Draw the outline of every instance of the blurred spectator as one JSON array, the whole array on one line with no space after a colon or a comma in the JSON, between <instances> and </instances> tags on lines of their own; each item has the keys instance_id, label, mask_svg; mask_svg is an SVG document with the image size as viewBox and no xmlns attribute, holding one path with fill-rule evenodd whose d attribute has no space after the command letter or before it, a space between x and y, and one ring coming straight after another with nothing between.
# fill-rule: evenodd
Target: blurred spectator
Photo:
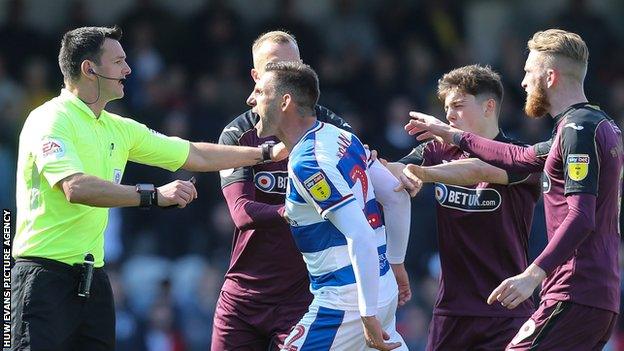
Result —
<instances>
[{"instance_id":1,"label":"blurred spectator","mask_svg":"<svg viewBox=\"0 0 624 351\"><path fill-rule=\"evenodd\" d=\"M357 5L361 4L353 0L335 0L335 9L334 16L326 19L324 28L329 52L333 55L337 55L347 59L351 56L361 56L365 58L371 58L376 54L376 50L379 43L379 36L377 31L377 27L373 25L372 18L365 15Z\"/></svg>"},{"instance_id":2,"label":"blurred spectator","mask_svg":"<svg viewBox=\"0 0 624 351\"><path fill-rule=\"evenodd\" d=\"M156 301L151 310L149 316L147 327L145 334L145 342L147 351L184 351L185 347L183 337L175 325L175 315L172 306L165 301Z\"/></svg>"},{"instance_id":3,"label":"blurred spectator","mask_svg":"<svg viewBox=\"0 0 624 351\"><path fill-rule=\"evenodd\" d=\"M24 94L23 87L17 83L14 79L10 77L6 69L4 56L0 56L0 114L4 127L0 129L0 143L4 144L4 149L8 152L17 148L18 134L26 117L27 112L25 109ZM10 178L1 178L5 180Z\"/></svg>"},{"instance_id":4,"label":"blurred spectator","mask_svg":"<svg viewBox=\"0 0 624 351\"><path fill-rule=\"evenodd\" d=\"M300 46L300 56L306 58L306 63L314 67L316 66L321 52L322 44L319 39L317 30L306 23L305 19L301 17L298 11L296 0L277 0L277 13L266 22L260 25L258 30L253 34L257 36L262 33L277 29L286 31L293 35L298 42L306 44Z\"/></svg>"},{"instance_id":5,"label":"blurred spectator","mask_svg":"<svg viewBox=\"0 0 624 351\"><path fill-rule=\"evenodd\" d=\"M9 149L9 145L0 142L0 179L3 179L7 184L0 186L0 203L2 203L2 207L8 209L15 210L15 190L14 181L6 182L6 181L15 177L15 161L12 150Z\"/></svg>"},{"instance_id":6,"label":"blurred spectator","mask_svg":"<svg viewBox=\"0 0 624 351\"><path fill-rule=\"evenodd\" d=\"M104 233L105 247L105 261L107 265L115 265L121 260L123 253L122 230L123 224L122 226L123 217L121 208L111 208L109 211L109 216L107 226Z\"/></svg>"},{"instance_id":7,"label":"blurred spectator","mask_svg":"<svg viewBox=\"0 0 624 351\"><path fill-rule=\"evenodd\" d=\"M611 53L617 52L622 45L613 33L609 25L609 21L595 10L587 0L568 0L568 4L554 21L555 26L559 28L577 33L584 39L587 44L589 51L592 55L585 84L588 89L599 90L603 84L601 82L610 82L613 75L618 69L618 65L621 72L621 66L616 63ZM592 96L590 100L603 104L606 102L607 96L600 94L601 95Z\"/></svg>"},{"instance_id":8,"label":"blurred spectator","mask_svg":"<svg viewBox=\"0 0 624 351\"><path fill-rule=\"evenodd\" d=\"M108 274L115 299L116 329L116 334L117 342L116 349L119 351L142 351L146 349L141 335L141 326L138 318L134 312L129 307L126 298L126 292L118 272L111 270L107 270Z\"/></svg>"},{"instance_id":9,"label":"blurred spectator","mask_svg":"<svg viewBox=\"0 0 624 351\"><path fill-rule=\"evenodd\" d=\"M187 30L188 32L188 40L185 48L186 63L197 73L211 73L215 74L219 71L217 66L223 56L232 57L244 57L248 43L241 41L242 31L243 26L240 22L239 16L229 7L227 1L219 0L207 2L189 22L190 26Z\"/></svg>"},{"instance_id":10,"label":"blurred spectator","mask_svg":"<svg viewBox=\"0 0 624 351\"><path fill-rule=\"evenodd\" d=\"M73 0L67 5L68 16L67 23L63 27L62 32L65 32L75 28L87 26L91 26L95 25L90 18L91 18L88 3L84 0Z\"/></svg>"},{"instance_id":11,"label":"blurred spectator","mask_svg":"<svg viewBox=\"0 0 624 351\"><path fill-rule=\"evenodd\" d=\"M406 116L408 116L409 112L415 110L414 106L406 96L398 96L391 99L385 113L385 131L383 135L385 139L381 145L386 145L383 149L383 155L387 155L388 158L392 160L398 159L408 154L415 145L415 139L406 133L404 128L406 121Z\"/></svg>"},{"instance_id":12,"label":"blurred spectator","mask_svg":"<svg viewBox=\"0 0 624 351\"><path fill-rule=\"evenodd\" d=\"M26 111L31 111L56 95L58 93L49 89L49 80L48 82L49 70L47 61L38 56L27 61L24 67L23 77L22 81L24 85L24 105L23 109ZM23 117L25 120L26 116Z\"/></svg>"},{"instance_id":13,"label":"blurred spectator","mask_svg":"<svg viewBox=\"0 0 624 351\"><path fill-rule=\"evenodd\" d=\"M22 66L25 60L30 58L34 55L51 55L51 47L45 39L44 34L27 24L26 20L25 3L23 0L11 0L4 2L5 12L6 14L4 23L0 27L0 53L5 55L7 73L14 79L19 78L19 73L22 72Z\"/></svg>"}]
</instances>

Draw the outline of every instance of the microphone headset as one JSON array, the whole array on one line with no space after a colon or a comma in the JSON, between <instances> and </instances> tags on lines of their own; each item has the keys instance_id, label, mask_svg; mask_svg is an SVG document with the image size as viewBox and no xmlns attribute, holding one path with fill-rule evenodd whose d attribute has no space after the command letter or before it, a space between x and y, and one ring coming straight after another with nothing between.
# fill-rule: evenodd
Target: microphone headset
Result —
<instances>
[{"instance_id":1,"label":"microphone headset","mask_svg":"<svg viewBox=\"0 0 624 351\"><path fill-rule=\"evenodd\" d=\"M90 102L83 101L84 103L88 105L96 103L99 100L100 96L100 83L99 78L102 78L110 80L114 80L118 81L121 80L125 80L125 78L111 77L106 76L98 74L92 68L88 68L88 73L94 74L97 78L97 89L98 93L96 98L94 101Z\"/></svg>"},{"instance_id":2,"label":"microphone headset","mask_svg":"<svg viewBox=\"0 0 624 351\"><path fill-rule=\"evenodd\" d=\"M124 78L110 77L104 76L97 73L91 68L90 69L89 67L88 72L93 74L97 76L98 77L110 80L121 80Z\"/></svg>"}]
</instances>

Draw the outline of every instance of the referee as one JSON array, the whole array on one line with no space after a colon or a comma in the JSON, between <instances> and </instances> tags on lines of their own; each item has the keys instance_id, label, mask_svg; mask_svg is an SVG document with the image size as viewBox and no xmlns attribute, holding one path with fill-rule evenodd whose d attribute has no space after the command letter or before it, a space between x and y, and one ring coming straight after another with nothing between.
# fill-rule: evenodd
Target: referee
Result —
<instances>
[{"instance_id":1,"label":"referee","mask_svg":"<svg viewBox=\"0 0 624 351\"><path fill-rule=\"evenodd\" d=\"M109 281L104 270L104 232L108 217L108 208L138 206L143 208L175 206L183 208L198 196L193 182L177 180L157 188L152 184L120 185L127 160L175 171L180 168L192 171L211 171L252 165L277 158L277 147L242 147L190 142L179 138L164 136L133 120L104 111L107 102L124 97L124 79L131 73L120 40L123 31L117 27L83 27L65 33L60 47L59 64L66 85L59 95L35 109L29 115L20 134L16 192L17 210L17 231L13 246L13 255L17 261L12 271L13 283L11 290L11 320L12 350L67 350L112 351L115 347L115 321L113 297Z\"/></svg>"}]
</instances>

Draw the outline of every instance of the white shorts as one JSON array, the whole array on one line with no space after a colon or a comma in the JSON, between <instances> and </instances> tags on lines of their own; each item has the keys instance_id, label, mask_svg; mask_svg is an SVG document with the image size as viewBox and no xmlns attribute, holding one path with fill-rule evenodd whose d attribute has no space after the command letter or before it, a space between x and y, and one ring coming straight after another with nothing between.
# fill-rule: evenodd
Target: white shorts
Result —
<instances>
[{"instance_id":1,"label":"white shorts","mask_svg":"<svg viewBox=\"0 0 624 351\"><path fill-rule=\"evenodd\" d=\"M285 341L282 351L323 351L330 350L348 351L374 350L366 346L362 324L359 311L349 311L332 309L316 305L313 301L307 312L294 328ZM378 309L377 316L383 328L391 337L385 342L401 342L401 346L394 350L408 350L403 339L395 328L396 321L395 314L397 306L397 298L392 303Z\"/></svg>"}]
</instances>

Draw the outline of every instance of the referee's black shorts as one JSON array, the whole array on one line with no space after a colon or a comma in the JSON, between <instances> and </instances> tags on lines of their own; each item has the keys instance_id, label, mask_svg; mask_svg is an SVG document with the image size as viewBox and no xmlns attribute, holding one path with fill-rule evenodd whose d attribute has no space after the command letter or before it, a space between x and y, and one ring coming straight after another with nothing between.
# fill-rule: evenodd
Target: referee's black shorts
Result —
<instances>
[{"instance_id":1,"label":"referee's black shorts","mask_svg":"<svg viewBox=\"0 0 624 351\"><path fill-rule=\"evenodd\" d=\"M81 272L76 268L60 262L41 258L19 258L12 269L11 304L11 331L12 351L113 351L115 347L115 313L113 296L109 280L103 269L95 269L90 292L91 296L87 299L77 296Z\"/></svg>"}]
</instances>

